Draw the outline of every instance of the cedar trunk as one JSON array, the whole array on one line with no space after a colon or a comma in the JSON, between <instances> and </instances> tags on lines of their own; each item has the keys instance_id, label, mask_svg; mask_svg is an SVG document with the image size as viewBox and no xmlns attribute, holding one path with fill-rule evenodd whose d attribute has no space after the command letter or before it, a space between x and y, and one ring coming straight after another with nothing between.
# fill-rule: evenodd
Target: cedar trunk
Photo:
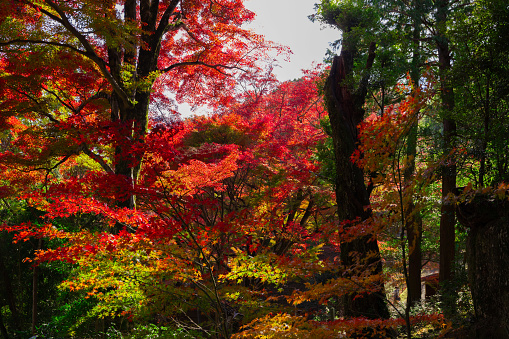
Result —
<instances>
[{"instance_id":1,"label":"cedar trunk","mask_svg":"<svg viewBox=\"0 0 509 339\"><path fill-rule=\"evenodd\" d=\"M408 292L407 305L411 306L417 303L421 300L421 275L422 253L421 249L422 237L422 218L418 209L417 209L412 196L409 202L404 208L405 218L405 227L407 234L407 239L409 252L408 273L407 284ZM408 164L404 172L405 186L409 186L415 174L415 162L418 121L417 117L409 132L407 140L407 156ZM412 194L412 192L407 192L407 194Z\"/></svg>"},{"instance_id":2,"label":"cedar trunk","mask_svg":"<svg viewBox=\"0 0 509 339\"><path fill-rule=\"evenodd\" d=\"M470 203L460 205L458 209L458 220L465 226L469 228L469 232L467 240L467 254L468 276L475 313L475 321L473 327L473 337L480 339L509 339L509 211L509 204L508 200L494 199L489 195L478 195Z\"/></svg>"},{"instance_id":3,"label":"cedar trunk","mask_svg":"<svg viewBox=\"0 0 509 339\"><path fill-rule=\"evenodd\" d=\"M448 39L445 35L446 29L447 15L450 5L448 0L437 1L437 20L438 32L436 38L439 62L440 89L442 103L443 119L443 151L447 161L442 170L442 201L440 225L440 250L439 279L441 284L452 281L454 259L455 255L455 209L452 203L448 202L447 196L456 192L456 181L457 171L455 163L451 155L454 145L454 137L456 133L456 121L450 116L455 106L453 87L447 73L451 70L451 56Z\"/></svg>"},{"instance_id":4,"label":"cedar trunk","mask_svg":"<svg viewBox=\"0 0 509 339\"><path fill-rule=\"evenodd\" d=\"M412 192L407 192L411 195L407 206L404 206L405 220L405 228L407 232L407 238L409 251L408 274L407 286L408 290L407 306L411 306L421 301L421 275L422 253L421 249L422 237L422 217L415 205ZM413 1L416 15L413 20L414 24L413 37L412 68L410 73L413 84L415 88L419 88L421 55L420 50L420 44L421 28L422 24L420 16L420 9L421 5L420 1ZM407 147L406 151L407 163L404 173L405 187L409 187L415 176L415 159L417 155L418 117L418 108L414 113L415 119L412 124L407 137Z\"/></svg>"},{"instance_id":5,"label":"cedar trunk","mask_svg":"<svg viewBox=\"0 0 509 339\"><path fill-rule=\"evenodd\" d=\"M357 125L363 120L364 114L363 106L366 94L367 76L363 77L357 91L345 83L352 72L355 52L348 50L344 45L340 56L335 56L330 73L325 86L325 97L331 125L337 173L336 178L336 196L340 221L366 220L370 218L372 213L370 208L369 193L365 186L363 170L355 165L351 160L351 155L356 149L359 141ZM366 235L347 242L341 242L341 261L345 268L344 277L354 277L357 271L366 274L366 270L370 270L370 274L377 275L382 273L382 267L378 245L375 236ZM385 301L384 285L381 283L377 292L371 291L355 299L357 294L353 293L345 296L343 300L346 316L374 318L388 318L389 314ZM375 56L375 44L371 43L367 66L370 70ZM358 267L359 263L363 267Z\"/></svg>"}]
</instances>

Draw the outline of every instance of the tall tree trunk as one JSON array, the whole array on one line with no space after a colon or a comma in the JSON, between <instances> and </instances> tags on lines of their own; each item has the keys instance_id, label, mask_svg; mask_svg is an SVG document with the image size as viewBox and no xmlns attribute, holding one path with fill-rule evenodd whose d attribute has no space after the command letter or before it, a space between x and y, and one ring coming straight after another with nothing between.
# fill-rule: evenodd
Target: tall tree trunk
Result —
<instances>
[{"instance_id":1,"label":"tall tree trunk","mask_svg":"<svg viewBox=\"0 0 509 339\"><path fill-rule=\"evenodd\" d=\"M408 279L407 283L408 293L407 302L410 307L421 300L421 274L422 254L421 250L422 234L422 217L416 207L412 197L410 197L410 201L404 208L407 237L409 253L408 274ZM417 133L417 118L411 128L408 137L407 155L408 163L404 173L405 186L409 186L413 179L415 168L416 145ZM411 192L406 193L411 195Z\"/></svg>"},{"instance_id":2,"label":"tall tree trunk","mask_svg":"<svg viewBox=\"0 0 509 339\"><path fill-rule=\"evenodd\" d=\"M481 148L480 152L481 156L480 162L479 177L479 186L484 188L484 179L486 171L487 150L490 131L491 117L490 110L491 112L490 103L491 75L490 72L486 74L486 83L485 96L483 102L483 111L484 115L483 124L483 134ZM482 98L482 92L479 93L480 98Z\"/></svg>"},{"instance_id":3,"label":"tall tree trunk","mask_svg":"<svg viewBox=\"0 0 509 339\"><path fill-rule=\"evenodd\" d=\"M345 82L352 73L356 51L349 49L349 45L344 42L340 56L334 58L330 74L325 85L325 98L331 125L337 173L336 178L336 196L340 221L368 220L372 214L370 207L369 194L365 186L363 170L351 162L351 155L356 149L359 141L357 127L364 117L363 105L365 100L368 75L364 76L356 91ZM382 274L382 265L377 241L371 236L363 236L350 241L341 241L341 260L347 276L354 278L359 270L368 269L372 275ZM378 291L365 293L362 298L353 293L344 297L345 315L355 317L380 318L388 318L389 314L385 301L384 285L381 283ZM367 65L367 71L371 68L375 55L376 44L371 43ZM357 266L362 263L362 267Z\"/></svg>"},{"instance_id":4,"label":"tall tree trunk","mask_svg":"<svg viewBox=\"0 0 509 339\"><path fill-rule=\"evenodd\" d=\"M455 207L453 203L449 201L448 196L456 193L456 185L457 167L452 153L454 146L454 138L456 134L456 123L452 115L455 106L454 93L454 89L448 74L451 68L451 55L449 46L449 42L446 36L446 25L450 8L449 0L441 0L436 2L437 8L436 14L437 28L437 35L435 38L437 45L439 64L439 71L440 91L442 104L443 124L443 152L446 159L446 163L442 169L442 200L440 224L440 247L439 280L442 290L442 308L445 315L449 317L455 313L455 296L456 292L451 285L453 281L455 252Z\"/></svg>"},{"instance_id":5,"label":"tall tree trunk","mask_svg":"<svg viewBox=\"0 0 509 339\"><path fill-rule=\"evenodd\" d=\"M131 110L126 103L122 101L117 93L113 91L110 98L111 112L111 118L112 122L117 124L115 127L119 129L119 138L121 139L116 141L115 151L114 168L114 173L122 177L124 181L118 189L116 200L116 205L119 207L134 208L134 197L131 193L130 187L133 185L133 171L130 157L131 153L130 149L132 137L132 116L129 114ZM110 67L110 71L113 77L118 84L122 85L122 80L120 74L124 66L124 60L129 56L117 48L110 48L108 51L108 59ZM115 227L115 231L119 232L121 225L117 224ZM128 2L126 4L126 14L130 13Z\"/></svg>"},{"instance_id":6,"label":"tall tree trunk","mask_svg":"<svg viewBox=\"0 0 509 339\"><path fill-rule=\"evenodd\" d=\"M116 202L117 206L132 209L136 208L136 199L133 189L136 184L141 166L143 154L134 154L133 149L144 142L148 126L148 117L152 79L149 85L147 81L153 71L157 71L157 63L160 52L162 36L170 29L178 29L178 25L170 27L169 20L181 0L171 0L164 14L160 17L158 1L142 0L138 1L132 0L126 0L124 8L125 21L136 20L138 6L143 29L141 37L143 48L133 45L126 44L123 50L112 48L108 50L108 56L111 73L121 88L127 95L131 102L123 102L115 92L111 95L111 118L113 122L119 122L123 139L118 141L115 150L115 173L124 179ZM129 85L123 84L120 74L124 70L131 70ZM132 86L139 81L145 81L144 87ZM114 229L118 231L121 225L117 224Z\"/></svg>"},{"instance_id":7,"label":"tall tree trunk","mask_svg":"<svg viewBox=\"0 0 509 339\"><path fill-rule=\"evenodd\" d=\"M484 339L509 339L509 267L508 263L509 259L509 201L501 199L495 199L489 194L484 195L479 194L467 203L463 203L458 206L458 219L464 226L470 228L467 240L467 253L468 277L475 314L474 323L472 327L475 333L471 338Z\"/></svg>"},{"instance_id":8,"label":"tall tree trunk","mask_svg":"<svg viewBox=\"0 0 509 339\"><path fill-rule=\"evenodd\" d=\"M454 258L455 254L455 209L452 203L448 203L446 197L450 194L454 194L456 190L456 177L457 169L454 159L450 158L450 154L454 147L454 137L456 133L456 122L451 116L455 106L454 95L454 90L447 73L451 70L451 55L449 47L449 42L446 36L446 22L448 17L449 5L449 0L437 1L437 34L436 38L439 62L439 67L440 85L443 116L443 145L444 155L448 157L447 164L443 167L442 176L442 195L443 201L441 209L440 232L440 282L443 283L452 279Z\"/></svg>"},{"instance_id":9,"label":"tall tree trunk","mask_svg":"<svg viewBox=\"0 0 509 339\"><path fill-rule=\"evenodd\" d=\"M408 246L409 250L408 277L407 286L408 290L407 305L411 306L417 303L421 300L421 273L422 255L421 251L422 231L422 218L419 211L417 211L412 197L410 197L408 205L404 207ZM413 38L412 68L410 72L411 79L416 90L419 86L420 72L420 61L421 57L420 53L421 19L420 1L418 0L413 2L414 10L414 16L413 21L414 25ZM406 154L407 160L407 166L404 172L405 187L409 186L415 175L415 158L417 154L418 111L414 112L415 119L408 133ZM407 194L412 194L412 192L407 192Z\"/></svg>"}]
</instances>

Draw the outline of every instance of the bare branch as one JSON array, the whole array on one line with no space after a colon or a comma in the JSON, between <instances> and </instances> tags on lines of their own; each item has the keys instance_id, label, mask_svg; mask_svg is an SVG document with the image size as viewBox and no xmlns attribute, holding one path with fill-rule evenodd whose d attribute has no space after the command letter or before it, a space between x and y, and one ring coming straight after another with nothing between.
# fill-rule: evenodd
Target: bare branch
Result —
<instances>
[{"instance_id":1,"label":"bare branch","mask_svg":"<svg viewBox=\"0 0 509 339\"><path fill-rule=\"evenodd\" d=\"M37 171L42 170L46 171L45 178L43 185L44 186L46 186L48 182L49 178L49 174L55 169L59 166L67 161L71 156L76 155L73 153L72 153L65 155L63 158L54 165L50 167L39 167L31 169L31 171Z\"/></svg>"},{"instance_id":2,"label":"bare branch","mask_svg":"<svg viewBox=\"0 0 509 339\"><path fill-rule=\"evenodd\" d=\"M221 68L228 69L235 69L246 72L246 71L236 66L230 66L219 64L208 64L204 62L200 61L190 61L188 62L182 62L174 64L162 70L162 71L167 72L175 68L185 66L195 65L199 65L214 69L220 73L226 75L230 76L229 74L222 71Z\"/></svg>"},{"instance_id":3,"label":"bare branch","mask_svg":"<svg viewBox=\"0 0 509 339\"><path fill-rule=\"evenodd\" d=\"M156 41L160 41L165 32L168 30L169 19L173 13L178 4L179 4L180 0L172 0L171 2L166 9L162 16L156 31L155 34L155 39Z\"/></svg>"}]
</instances>

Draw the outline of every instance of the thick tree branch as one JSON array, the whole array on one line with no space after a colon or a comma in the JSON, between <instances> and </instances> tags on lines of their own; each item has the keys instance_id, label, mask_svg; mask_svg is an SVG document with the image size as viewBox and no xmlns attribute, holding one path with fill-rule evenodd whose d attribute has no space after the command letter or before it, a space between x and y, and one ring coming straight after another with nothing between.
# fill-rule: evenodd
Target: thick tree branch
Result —
<instances>
[{"instance_id":1,"label":"thick tree branch","mask_svg":"<svg viewBox=\"0 0 509 339\"><path fill-rule=\"evenodd\" d=\"M161 41L164 34L168 31L169 25L169 19L173 14L177 6L181 0L172 0L166 9L162 16L158 26L153 36L153 41L154 45L150 47L154 50L157 48ZM154 4L159 2L154 0L151 9L153 8ZM182 26L181 24L174 27L177 29ZM155 26L155 21L154 24Z\"/></svg>"},{"instance_id":2,"label":"thick tree branch","mask_svg":"<svg viewBox=\"0 0 509 339\"><path fill-rule=\"evenodd\" d=\"M109 166L103 158L97 154L91 151L85 143L83 143L80 148L82 152L88 156L93 160L99 164L107 173L114 174L114 173L113 169Z\"/></svg>"},{"instance_id":3,"label":"thick tree branch","mask_svg":"<svg viewBox=\"0 0 509 339\"><path fill-rule=\"evenodd\" d=\"M107 63L97 55L94 49L85 36L78 31L70 22L61 8L51 0L44 0L48 5L57 12L60 17L58 17L47 11L41 9L41 11L54 20L61 24L74 36L78 39L86 51L86 56L98 65L101 72L112 86L114 90L122 101L128 108L131 104L128 96L114 78L107 68Z\"/></svg>"},{"instance_id":4,"label":"thick tree branch","mask_svg":"<svg viewBox=\"0 0 509 339\"><path fill-rule=\"evenodd\" d=\"M370 71L373 65L376 54L375 52L377 47L375 42L371 42L369 47L368 54L368 58L366 63L365 72L361 80L357 89L354 94L354 99L358 107L362 107L364 104L367 92L367 89L370 76Z\"/></svg>"}]
</instances>

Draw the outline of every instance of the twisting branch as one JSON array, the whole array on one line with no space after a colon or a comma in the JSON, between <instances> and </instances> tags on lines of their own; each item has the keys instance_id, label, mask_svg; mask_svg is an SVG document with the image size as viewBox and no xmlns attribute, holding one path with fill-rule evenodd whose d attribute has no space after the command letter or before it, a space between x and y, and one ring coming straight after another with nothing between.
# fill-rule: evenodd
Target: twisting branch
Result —
<instances>
[{"instance_id":1,"label":"twisting branch","mask_svg":"<svg viewBox=\"0 0 509 339\"><path fill-rule=\"evenodd\" d=\"M182 62L174 64L162 70L162 71L167 72L175 68L184 66L195 65L199 65L211 68L222 74L226 75L230 75L221 70L221 68L228 69L236 69L241 71L248 72L236 66L230 66L219 64L208 64L204 62L200 61L189 61L187 62Z\"/></svg>"},{"instance_id":2,"label":"twisting branch","mask_svg":"<svg viewBox=\"0 0 509 339\"><path fill-rule=\"evenodd\" d=\"M180 3L180 0L172 0L171 2L166 9L162 16L158 27L154 35L154 41L158 42L162 39L163 35L167 32L169 24L169 20L178 4ZM178 25L179 27L182 25ZM154 47L156 46L151 46Z\"/></svg>"},{"instance_id":3,"label":"twisting branch","mask_svg":"<svg viewBox=\"0 0 509 339\"><path fill-rule=\"evenodd\" d=\"M110 95L108 93L100 91L101 92L98 92L81 103L77 108L73 110L75 114L79 114L81 111L86 105L94 100L99 99L110 99Z\"/></svg>"},{"instance_id":4,"label":"twisting branch","mask_svg":"<svg viewBox=\"0 0 509 339\"><path fill-rule=\"evenodd\" d=\"M90 150L86 144L82 143L80 147L80 150L100 165L107 173L114 174L113 170L100 155L96 154Z\"/></svg>"},{"instance_id":5,"label":"twisting branch","mask_svg":"<svg viewBox=\"0 0 509 339\"><path fill-rule=\"evenodd\" d=\"M46 171L45 178L43 185L43 187L47 186L49 175L49 174L59 166L67 161L71 156L75 155L75 153L73 152L71 153L66 155L59 161L54 165L49 167L37 167L32 169L31 171L37 171L42 170Z\"/></svg>"},{"instance_id":6,"label":"twisting branch","mask_svg":"<svg viewBox=\"0 0 509 339\"><path fill-rule=\"evenodd\" d=\"M43 85L42 84L42 89L56 98L57 101L65 107L72 111L76 110L71 105L67 103L56 93L54 91L47 88Z\"/></svg>"},{"instance_id":7,"label":"twisting branch","mask_svg":"<svg viewBox=\"0 0 509 339\"><path fill-rule=\"evenodd\" d=\"M88 56L86 52L79 49L71 45L50 41L41 40L23 39L13 39L15 40L11 40L4 42L0 42L0 47L3 46L8 46L18 44L39 44L48 45L66 48L71 50L79 54L86 56Z\"/></svg>"}]
</instances>

